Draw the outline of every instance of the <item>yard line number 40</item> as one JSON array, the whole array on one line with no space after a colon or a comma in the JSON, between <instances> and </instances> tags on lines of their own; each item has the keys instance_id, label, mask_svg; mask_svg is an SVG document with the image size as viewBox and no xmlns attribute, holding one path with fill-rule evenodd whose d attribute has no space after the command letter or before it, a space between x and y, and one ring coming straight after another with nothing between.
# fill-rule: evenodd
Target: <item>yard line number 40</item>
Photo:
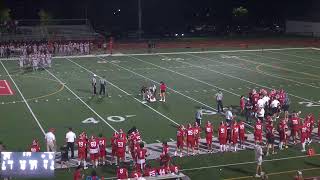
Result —
<instances>
[{"instance_id":1,"label":"yard line number 40","mask_svg":"<svg viewBox=\"0 0 320 180\"><path fill-rule=\"evenodd\" d=\"M305 105L307 107L320 107L320 101L316 102L317 103L311 102L306 102L308 101L304 102L299 102L300 105Z\"/></svg>"}]
</instances>

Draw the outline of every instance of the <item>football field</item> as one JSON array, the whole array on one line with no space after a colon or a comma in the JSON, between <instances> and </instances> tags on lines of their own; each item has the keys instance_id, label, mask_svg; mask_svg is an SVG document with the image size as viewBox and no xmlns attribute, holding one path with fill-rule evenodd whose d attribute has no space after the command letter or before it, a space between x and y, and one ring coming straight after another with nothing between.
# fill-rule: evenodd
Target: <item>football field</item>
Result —
<instances>
[{"instance_id":1,"label":"football field","mask_svg":"<svg viewBox=\"0 0 320 180\"><path fill-rule=\"evenodd\" d=\"M204 110L204 122L208 120L213 123L216 137L218 124L225 118L221 115L216 113L215 95L219 89L224 93L224 107L232 106L238 120L245 118L239 114L239 100L241 95L247 96L250 89L283 89L288 93L291 100L290 111L301 110L303 116L309 113L314 113L317 120L320 112L320 50L315 48L284 48L282 49L232 50L189 52L175 52L148 54L133 54L117 53L112 56L96 55L77 57L60 57L54 58L52 68L38 71L23 71L19 69L17 61L9 60L1 60L0 73L0 140L11 150L22 151L27 150L33 139L38 138L44 150L44 133L50 128L55 128L58 146L63 145L67 128L72 127L77 134L85 130L89 135L97 135L102 132L109 139L113 132L122 128L125 132L135 125L141 133L143 141L148 144L157 143L164 141L173 142L176 138L176 126L182 124L193 123L196 110L201 106ZM254 152L248 150L235 153L204 155L175 159L187 175L194 179L231 179L250 179L255 172ZM274 155L266 157L265 170L269 174L269 179L291 179L297 169L305 169L304 174L311 176L320 176L320 156L306 157L304 153L300 153L300 144ZM168 87L166 102L143 103L140 90L143 85L148 87L154 84L158 87L161 81L165 82ZM91 81L93 74L97 75L98 79L104 76L108 82L107 87L108 97L92 96ZM314 142L311 146L320 151L319 139L314 133ZM57 173L58 179L70 178L69 174ZM112 171L100 170L107 177L114 177ZM253 131L252 126L247 124L247 132L250 136Z\"/></svg>"}]
</instances>

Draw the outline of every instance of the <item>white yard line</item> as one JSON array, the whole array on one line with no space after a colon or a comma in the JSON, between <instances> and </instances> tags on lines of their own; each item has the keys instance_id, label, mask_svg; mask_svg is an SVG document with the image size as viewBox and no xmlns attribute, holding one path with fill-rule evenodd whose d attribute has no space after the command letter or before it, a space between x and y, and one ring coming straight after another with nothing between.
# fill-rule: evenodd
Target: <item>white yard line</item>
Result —
<instances>
[{"instance_id":1,"label":"white yard line","mask_svg":"<svg viewBox=\"0 0 320 180\"><path fill-rule=\"evenodd\" d=\"M48 70L45 68L44 68L47 72L59 82L62 84L64 84L64 87L67 89L80 101L90 110L98 117L106 124L114 131L117 132L117 130L110 124L100 115L92 108L85 102L72 90L66 85L67 84L63 82L52 73Z\"/></svg>"},{"instance_id":2,"label":"white yard line","mask_svg":"<svg viewBox=\"0 0 320 180\"><path fill-rule=\"evenodd\" d=\"M279 54L287 56L296 57L302 59L304 59L316 62L320 62L318 59L316 59L308 57L300 56L292 54L284 53L269 51L268 52L275 54Z\"/></svg>"},{"instance_id":3,"label":"white yard line","mask_svg":"<svg viewBox=\"0 0 320 180\"><path fill-rule=\"evenodd\" d=\"M196 168L183 169L180 171L190 171L206 169L216 168L232 166L241 165L243 165L257 163L256 161L249 161L247 162L235 163L219 165L209 166L200 167ZM309 157L308 155L304 155L302 156L294 156L290 157L282 158L275 159L263 160L263 162L268 162L279 161L293 159L305 158ZM315 156L319 156L320 154L316 154Z\"/></svg>"},{"instance_id":4,"label":"white yard line","mask_svg":"<svg viewBox=\"0 0 320 180\"><path fill-rule=\"evenodd\" d=\"M28 109L36 122L43 134L45 135L45 132L43 128L38 119L32 110L24 96L17 85L14 80L11 76L10 74L4 65L2 61L0 61L1 64L9 77L15 86L17 90L22 98Z\"/></svg>"},{"instance_id":5,"label":"white yard line","mask_svg":"<svg viewBox=\"0 0 320 180\"><path fill-rule=\"evenodd\" d=\"M192 66L196 67L210 71L229 77L252 84L262 87L269 89L273 89L273 88L260 84L247 80L231 75L219 72L220 71L216 71L211 69L205 68L201 66L196 65L189 63L188 63L178 60L175 61L180 61L178 62L194 65ZM310 102L317 103L316 101L313 101L309 99L305 98L289 93L288 93L290 96L295 97L299 99L305 100ZM203 58L199 56L195 56L199 58L205 59L207 58ZM194 56L193 54L192 56Z\"/></svg>"},{"instance_id":6,"label":"white yard line","mask_svg":"<svg viewBox=\"0 0 320 180\"><path fill-rule=\"evenodd\" d=\"M237 66L223 62L215 60L211 58L207 58L191 54L184 54L187 55L192 56L197 58L205 60L219 63L224 64L227 66L236 67L234 68L243 69L249 71L250 71L261 74L272 77L285 80L288 81L292 81L290 82L296 83L307 86L319 89L320 87L318 86L313 85L306 83L305 83L290 79L280 76L272 74L271 74L264 72L260 72L252 69L246 68L239 66ZM240 60L257 64L262 65L263 65L272 66L264 63L262 63L253 61L242 58L238 58L237 60ZM181 61L177 60L175 61L179 61L179 62ZM217 72L216 70L215 72Z\"/></svg>"},{"instance_id":7,"label":"white yard line","mask_svg":"<svg viewBox=\"0 0 320 180\"><path fill-rule=\"evenodd\" d=\"M115 88L119 90L127 95L131 97L135 100L141 104L142 104L150 109L154 112L158 114L171 122L176 125L179 125L179 123L178 123L165 115L161 113L147 104L146 103L142 103L142 101L133 96L129 93L122 89L116 85L107 80L107 83L114 87ZM88 69L81 65L75 62L68 58L65 58L69 61L81 68L92 74L96 74L100 79L102 77L97 74Z\"/></svg>"},{"instance_id":8,"label":"white yard line","mask_svg":"<svg viewBox=\"0 0 320 180\"><path fill-rule=\"evenodd\" d=\"M242 95L238 94L237 94L220 87L218 87L209 83L203 81L192 77L178 72L170 69L165 68L161 66L159 66L155 64L148 62L136 57L132 56L127 56L132 58L145 63L158 67L158 68L166 70L180 75L194 80L202 83L205 84L209 85L209 86L217 88L239 97ZM184 94L180 92L170 88L170 90L190 99L211 109L217 111L216 109L199 101ZM155 81L151 79L137 73L132 71L132 73L133 73L150 80L154 82L156 82ZM252 128L254 127L248 124L246 125Z\"/></svg>"},{"instance_id":9,"label":"white yard line","mask_svg":"<svg viewBox=\"0 0 320 180\"><path fill-rule=\"evenodd\" d=\"M158 82L154 80L143 75L133 71L127 68L111 62L112 61L108 61L108 63L109 63L120 68L125 70L131 73L141 77L157 84L160 85L160 82ZM188 99L198 103L210 109L217 111L216 109L208 105L193 98L178 91L172 88L168 87L166 87L170 90L174 92L187 98ZM102 60L106 60L100 57L96 57Z\"/></svg>"},{"instance_id":10,"label":"white yard line","mask_svg":"<svg viewBox=\"0 0 320 180\"><path fill-rule=\"evenodd\" d=\"M277 58L264 55L251 53L245 52L247 53L242 52L243 54L252 55L260 57L262 57L275 60L282 62L285 62L299 65L311 68L315 68L319 69L320 67L318 66L310 65L306 63L296 62L288 60Z\"/></svg>"}]
</instances>

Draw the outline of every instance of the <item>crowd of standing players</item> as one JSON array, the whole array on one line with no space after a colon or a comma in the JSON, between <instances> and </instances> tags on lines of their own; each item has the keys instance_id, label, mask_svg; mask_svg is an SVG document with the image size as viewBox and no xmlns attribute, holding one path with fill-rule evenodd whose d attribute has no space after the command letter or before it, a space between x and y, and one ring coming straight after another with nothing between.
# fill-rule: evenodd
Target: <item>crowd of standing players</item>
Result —
<instances>
[{"instance_id":1,"label":"crowd of standing players","mask_svg":"<svg viewBox=\"0 0 320 180\"><path fill-rule=\"evenodd\" d=\"M272 90L268 92L264 89L262 89L258 92L254 89L248 93L248 99L241 95L240 102L240 113L245 114L248 120L236 120L236 116L234 116L230 119L226 117L226 121L222 121L217 129L217 136L220 146L220 152L232 151L236 152L240 148L245 150L245 142L247 139L246 128L250 127L254 129L253 136L255 144L264 145L263 140L264 136L266 139L266 155L270 155L270 149L272 154L276 154L275 147L276 138L278 141L278 149L282 150L288 147L289 142L291 138L294 145L300 143L302 148L302 152L306 152L306 145L311 143L312 139L311 136L315 126L315 116L311 113L304 118L300 117L301 111L289 113L290 100L287 93L283 90ZM193 126L189 124L185 128L183 124L179 126L177 132L177 141L175 155L183 156L184 148L186 145L186 152L189 156L191 151L192 155L199 151L199 142L201 138L201 131L204 130L208 153L213 153L212 144L214 133L214 129L211 122L208 120L203 128L199 127L199 122L197 119ZM320 117L319 115L318 127L320 127ZM318 135L320 138L320 128L318 128ZM284 115L280 117L282 111Z\"/></svg>"}]
</instances>

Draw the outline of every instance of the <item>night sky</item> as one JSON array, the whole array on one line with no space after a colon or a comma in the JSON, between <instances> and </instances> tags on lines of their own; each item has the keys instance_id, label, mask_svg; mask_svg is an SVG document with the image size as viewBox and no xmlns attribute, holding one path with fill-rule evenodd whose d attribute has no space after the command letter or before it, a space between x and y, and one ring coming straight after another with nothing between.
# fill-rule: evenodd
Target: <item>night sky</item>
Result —
<instances>
[{"instance_id":1,"label":"night sky","mask_svg":"<svg viewBox=\"0 0 320 180\"><path fill-rule=\"evenodd\" d=\"M232 22L232 9L236 7L242 6L248 9L248 23L252 25L262 24L279 23L283 22L289 18L317 16L315 12L320 12L318 0L142 0L143 16L143 23L144 29L161 28L169 27L171 28L184 26L192 24L207 23L211 24L220 23L228 23ZM61 18L65 19L74 18L85 18L86 8L88 17L93 24L97 26L114 26L125 27L128 29L135 29L138 21L137 12L137 0L2 0L1 6L12 9L12 16L16 19L38 19L37 13L40 9L44 9L49 12L55 18Z\"/></svg>"}]
</instances>

